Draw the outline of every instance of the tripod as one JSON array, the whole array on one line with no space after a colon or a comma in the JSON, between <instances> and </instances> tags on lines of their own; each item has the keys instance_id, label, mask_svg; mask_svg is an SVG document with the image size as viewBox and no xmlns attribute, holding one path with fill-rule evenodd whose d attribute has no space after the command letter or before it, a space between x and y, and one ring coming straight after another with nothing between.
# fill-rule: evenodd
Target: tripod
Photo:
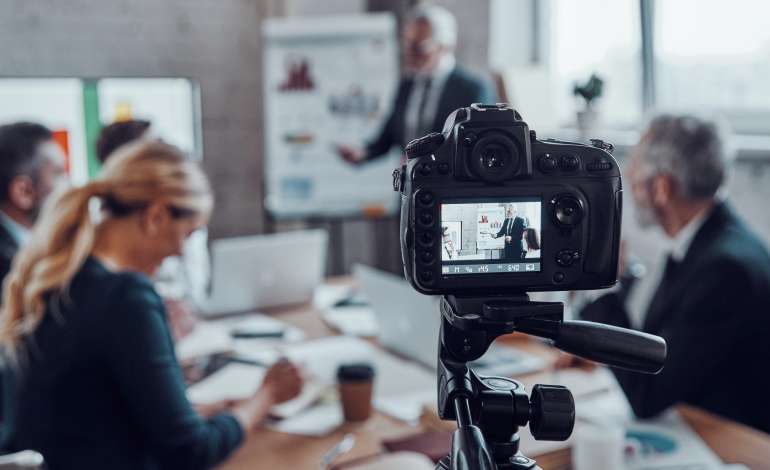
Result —
<instances>
[{"instance_id":1,"label":"tripod","mask_svg":"<svg viewBox=\"0 0 770 470\"><path fill-rule=\"evenodd\" d=\"M528 424L536 440L565 440L571 435L575 418L574 400L568 388L551 385L535 385L530 399L521 383L507 378L479 376L466 364L481 357L497 337L516 331L551 339L557 348L609 365L647 373L656 373L661 370L666 354L666 342L657 336L596 323L563 320L563 304L553 302L532 302L526 293L512 296L488 297L469 297L443 296L441 303L442 320L439 342L438 365L438 412L441 419L457 421L457 429L453 434L450 454L437 464L436 470L541 470L534 461L520 453L518 428Z\"/></svg>"}]
</instances>

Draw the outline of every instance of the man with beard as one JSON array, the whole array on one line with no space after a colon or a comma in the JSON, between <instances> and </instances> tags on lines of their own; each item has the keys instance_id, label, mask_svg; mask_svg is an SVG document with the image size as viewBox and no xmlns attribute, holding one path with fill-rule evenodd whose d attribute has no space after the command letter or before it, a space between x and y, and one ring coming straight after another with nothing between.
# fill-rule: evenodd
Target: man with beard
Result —
<instances>
[{"instance_id":1,"label":"man with beard","mask_svg":"<svg viewBox=\"0 0 770 470\"><path fill-rule=\"evenodd\" d=\"M21 245L25 243L30 229L34 223L44 201L65 175L63 151L54 140L51 131L40 124L25 122L19 122L0 126L0 281L4 279L10 269L13 258Z\"/></svg>"},{"instance_id":2,"label":"man with beard","mask_svg":"<svg viewBox=\"0 0 770 470\"><path fill-rule=\"evenodd\" d=\"M473 103L494 103L496 93L489 82L457 64L454 52L457 42L458 28L457 21L450 11L440 6L423 4L415 7L408 15L402 33L403 75L399 84L391 111L380 133L362 149L343 145L338 146L337 152L344 160L354 164L358 164L377 159L387 154L394 145L403 150L410 141L431 132L440 132L448 116L458 108L469 106Z\"/></svg>"},{"instance_id":3,"label":"man with beard","mask_svg":"<svg viewBox=\"0 0 770 470\"><path fill-rule=\"evenodd\" d=\"M714 124L694 117L665 115L654 119L631 155L627 176L641 226L661 228L668 240L666 267L648 306L642 329L646 332L661 336L668 342L668 356L663 371L657 375L647 375L612 369L636 415L643 418L653 416L678 403L688 403L770 433L770 409L765 402L770 393L770 378L761 368L770 361L770 342L765 338L770 328L770 255L761 241L717 194L723 183L727 167L724 144ZM585 307L580 314L585 319L626 327L632 326L627 313L617 294L607 294ZM580 360L564 356L560 365L579 364Z\"/></svg>"},{"instance_id":4,"label":"man with beard","mask_svg":"<svg viewBox=\"0 0 770 470\"><path fill-rule=\"evenodd\" d=\"M500 230L495 234L489 234L494 238L504 237L504 249L502 259L511 262L521 261L525 257L525 253L522 248L522 236L527 225L525 219L518 216L517 207L513 204L506 205L506 217Z\"/></svg>"}]
</instances>

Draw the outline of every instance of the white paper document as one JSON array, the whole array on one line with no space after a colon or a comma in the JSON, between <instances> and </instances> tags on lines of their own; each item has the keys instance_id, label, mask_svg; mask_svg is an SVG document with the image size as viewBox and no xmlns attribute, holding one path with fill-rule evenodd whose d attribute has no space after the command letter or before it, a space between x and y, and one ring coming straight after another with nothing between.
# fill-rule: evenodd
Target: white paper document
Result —
<instances>
[{"instance_id":1,"label":"white paper document","mask_svg":"<svg viewBox=\"0 0 770 470\"><path fill-rule=\"evenodd\" d=\"M292 343L302 341L305 336L302 330L263 314L250 314L229 318L199 322L191 333L176 344L176 351L179 361L185 362L213 354L233 352L239 353L276 347L285 343ZM252 334L256 337L263 333L266 337L242 338L233 338L233 332L245 335ZM278 336L272 336L279 332L283 333Z\"/></svg>"},{"instance_id":2,"label":"white paper document","mask_svg":"<svg viewBox=\"0 0 770 470\"><path fill-rule=\"evenodd\" d=\"M409 422L418 421L423 404L428 400L435 400L436 377L435 372L413 362L399 358L384 351L363 340L354 337L339 336L319 339L287 347L284 352L288 357L321 382L329 384L336 384L336 373L339 366L343 364L366 362L371 364L375 367L374 405L377 409L396 418Z\"/></svg>"},{"instance_id":3,"label":"white paper document","mask_svg":"<svg viewBox=\"0 0 770 470\"><path fill-rule=\"evenodd\" d=\"M212 404L227 400L241 400L249 398L255 394L262 382L266 369L249 365L234 363L228 365L201 381L189 387L187 391L188 399L194 404ZM271 411L271 415L279 417L288 417L296 415L308 408L320 399L328 389L328 385L313 381L307 381L304 385L301 393L295 398L274 407Z\"/></svg>"},{"instance_id":4,"label":"white paper document","mask_svg":"<svg viewBox=\"0 0 770 470\"><path fill-rule=\"evenodd\" d=\"M226 366L199 382L190 386L187 391L188 398L193 404L211 404L226 400L240 400L254 395L263 380L266 369L249 365L233 363Z\"/></svg>"},{"instance_id":5,"label":"white paper document","mask_svg":"<svg viewBox=\"0 0 770 470\"><path fill-rule=\"evenodd\" d=\"M333 431L345 421L339 403L333 402L312 407L296 415L270 424L269 428L285 433L309 436L323 436Z\"/></svg>"},{"instance_id":6,"label":"white paper document","mask_svg":"<svg viewBox=\"0 0 770 470\"><path fill-rule=\"evenodd\" d=\"M379 331L379 326L374 312L370 306L355 306L331 307L321 311L321 317L327 324L336 330L345 335L365 337L376 337Z\"/></svg>"}]
</instances>

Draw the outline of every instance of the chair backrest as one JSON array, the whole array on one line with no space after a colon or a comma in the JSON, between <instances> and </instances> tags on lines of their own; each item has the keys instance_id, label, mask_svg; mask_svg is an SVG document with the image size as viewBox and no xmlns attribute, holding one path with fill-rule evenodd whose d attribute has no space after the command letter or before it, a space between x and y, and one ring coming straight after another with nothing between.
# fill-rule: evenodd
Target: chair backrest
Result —
<instances>
[{"instance_id":1,"label":"chair backrest","mask_svg":"<svg viewBox=\"0 0 770 470\"><path fill-rule=\"evenodd\" d=\"M44 460L42 455L36 451L26 450L10 454L0 455L0 470L43 470L44 466Z\"/></svg>"}]
</instances>

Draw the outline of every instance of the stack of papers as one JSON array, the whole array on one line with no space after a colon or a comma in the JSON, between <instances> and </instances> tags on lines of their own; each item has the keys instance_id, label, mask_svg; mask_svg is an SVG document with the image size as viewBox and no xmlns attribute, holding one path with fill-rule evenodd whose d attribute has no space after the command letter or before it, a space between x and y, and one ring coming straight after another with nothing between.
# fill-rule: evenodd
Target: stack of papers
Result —
<instances>
[{"instance_id":1,"label":"stack of papers","mask_svg":"<svg viewBox=\"0 0 770 470\"><path fill-rule=\"evenodd\" d=\"M337 402L331 402L318 405L294 416L270 424L269 428L280 432L315 437L325 436L330 433L343 424L344 419L341 407Z\"/></svg>"},{"instance_id":2,"label":"stack of papers","mask_svg":"<svg viewBox=\"0 0 770 470\"><path fill-rule=\"evenodd\" d=\"M210 321L202 321L198 323L192 333L176 343L176 353L180 362L186 362L214 354L231 352L246 353L275 347L285 343L295 343L304 339L304 332L298 328L286 324L274 318L261 314L251 314L247 315ZM233 337L233 332L248 333L258 336L263 333L264 337L237 339ZM280 336L275 336L276 332L282 332Z\"/></svg>"},{"instance_id":3,"label":"stack of papers","mask_svg":"<svg viewBox=\"0 0 770 470\"><path fill-rule=\"evenodd\" d=\"M373 309L368 306L353 305L349 306L330 307L321 311L321 317L329 326L345 335L364 337L376 337L379 331L379 326Z\"/></svg>"},{"instance_id":4,"label":"stack of papers","mask_svg":"<svg viewBox=\"0 0 770 470\"><path fill-rule=\"evenodd\" d=\"M250 365L234 363L228 365L201 381L189 387L187 391L188 399L195 404L211 404L223 401L234 401L246 399L254 395L263 381L266 368ZM285 418L297 415L318 401L329 388L325 385L315 381L310 381L305 383L302 391L298 397L274 407L271 411L272 415Z\"/></svg>"}]
</instances>

